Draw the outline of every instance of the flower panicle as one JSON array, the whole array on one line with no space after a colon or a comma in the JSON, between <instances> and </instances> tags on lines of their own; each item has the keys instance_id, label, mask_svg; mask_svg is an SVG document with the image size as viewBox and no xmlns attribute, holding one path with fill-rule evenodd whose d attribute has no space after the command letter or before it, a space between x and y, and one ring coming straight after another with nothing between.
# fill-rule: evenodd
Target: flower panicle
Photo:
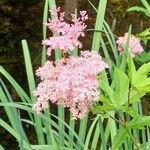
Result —
<instances>
[{"instance_id":1,"label":"flower panicle","mask_svg":"<svg viewBox=\"0 0 150 150\"><path fill-rule=\"evenodd\" d=\"M128 49L129 47L129 52L131 55L133 57L137 55L138 55L144 51L143 47L141 46L140 41L136 36L132 35L129 37ZM125 48L128 37L128 33L125 33L125 35L121 37L119 37L117 41L118 47L118 49L122 55L125 51Z\"/></svg>"},{"instance_id":2,"label":"flower panicle","mask_svg":"<svg viewBox=\"0 0 150 150\"><path fill-rule=\"evenodd\" d=\"M35 92L35 96L37 97L37 101L33 108L38 112L40 112L45 109L48 108L49 101L50 101L59 105L63 105L64 107L68 107L73 114L73 115L75 119L84 117L89 111L95 101L99 100L100 95L98 87L99 87L99 82L97 79L97 74L102 71L106 68L108 68L108 66L102 59L102 57L95 52L83 51L79 57L71 56L71 57L67 59L67 64L65 65L64 66L63 59L55 61L55 67L51 61L47 61L44 66L39 68L36 72L36 75L41 78L41 82L38 86Z\"/></svg>"},{"instance_id":3,"label":"flower panicle","mask_svg":"<svg viewBox=\"0 0 150 150\"><path fill-rule=\"evenodd\" d=\"M65 22L64 16L65 18L65 12L59 12L61 11L59 7L58 8L50 10L51 14L55 17L54 21L53 19L49 19L47 23L45 23L52 32L53 33L57 33L58 36L53 37L49 37L49 39L43 40L42 44L48 46L47 51L47 55L50 56L52 51L52 50L59 49L62 51L66 52L71 51L76 47L82 48L82 44L79 40L80 35L81 36L84 36L84 31L86 28L85 22L88 18L87 12L85 11L80 11L80 15L78 18L76 14L71 14L72 19L72 23L68 24L70 23Z\"/></svg>"}]
</instances>

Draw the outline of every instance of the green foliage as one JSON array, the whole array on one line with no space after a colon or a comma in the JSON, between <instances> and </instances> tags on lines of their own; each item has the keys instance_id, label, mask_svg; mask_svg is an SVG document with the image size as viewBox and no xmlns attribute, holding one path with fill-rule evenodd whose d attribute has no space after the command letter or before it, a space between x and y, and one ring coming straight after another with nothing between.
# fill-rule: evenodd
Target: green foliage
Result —
<instances>
[{"instance_id":1,"label":"green foliage","mask_svg":"<svg viewBox=\"0 0 150 150\"><path fill-rule=\"evenodd\" d=\"M144 52L140 54L140 55L135 57L135 61L140 64L146 63L150 61L150 51L148 52L144 51Z\"/></svg>"},{"instance_id":2,"label":"green foliage","mask_svg":"<svg viewBox=\"0 0 150 150\"><path fill-rule=\"evenodd\" d=\"M142 32L136 35L145 43L143 44L147 45L148 41L150 41L150 28L149 28L147 29Z\"/></svg>"},{"instance_id":3,"label":"green foliage","mask_svg":"<svg viewBox=\"0 0 150 150\"><path fill-rule=\"evenodd\" d=\"M133 119L129 122L128 123L128 127L132 128L141 129L148 125L149 127L150 123L150 116L141 116L137 117Z\"/></svg>"},{"instance_id":4,"label":"green foliage","mask_svg":"<svg viewBox=\"0 0 150 150\"><path fill-rule=\"evenodd\" d=\"M122 71L120 70L122 69L116 68L114 70L113 80L111 86L111 87L113 90L114 91L113 94L112 99L111 97L112 102L118 106L120 105L124 105L128 100L129 83L129 79L127 75Z\"/></svg>"},{"instance_id":5,"label":"green foliage","mask_svg":"<svg viewBox=\"0 0 150 150\"><path fill-rule=\"evenodd\" d=\"M142 65L136 72L135 67L132 59L130 59L129 66L130 73L130 77L132 77L131 80L131 85L133 89L138 91L141 92L150 92L150 79L149 75L150 71L150 62Z\"/></svg>"},{"instance_id":6,"label":"green foliage","mask_svg":"<svg viewBox=\"0 0 150 150\"><path fill-rule=\"evenodd\" d=\"M144 7L135 6L130 8L127 10L128 12L133 11L141 12L145 14L146 16L150 17L150 3L149 5L148 1L144 0L141 0L142 3Z\"/></svg>"},{"instance_id":7,"label":"green foliage","mask_svg":"<svg viewBox=\"0 0 150 150\"><path fill-rule=\"evenodd\" d=\"M95 103L92 109L96 116L87 116L81 120L76 122L72 117L71 113L68 115L63 107L59 106L58 109L57 115L54 115L51 110L51 105L44 113L38 114L32 110L32 105L36 100L32 92L36 86L29 50L26 40L22 41L26 72L29 90L26 92L4 68L0 65L0 74L11 83L12 86L15 90L19 97L19 102L14 102L7 88L2 80L0 80L0 107L4 108L9 120L9 123L0 118L0 125L12 135L16 139L21 150L32 150L30 149L39 150L51 149L58 150L87 150L94 149L107 150L108 143L113 144L108 148L114 150L119 150L119 148L126 150L136 149L142 149L142 147L150 149L150 142L149 127L141 134L143 140L147 136L148 138L142 141L142 146L139 145L134 136L137 135L140 129L145 129L145 126L150 126L150 116L142 116L141 109L137 102L140 102L140 98L150 91L150 79L149 75L150 71L150 62L147 62L137 69L135 66L134 61L128 54L128 46L129 38L127 41L126 48L126 52L123 57L118 54L117 46L115 41L115 37L113 34L104 18L107 0L100 1L98 9L88 0L88 1L97 13L97 17L95 25L94 35L92 43L92 47L96 52L102 51L105 57L107 62L110 66L108 72L103 71L97 78L99 80L101 96L99 101ZM26 125L32 126L35 131L37 144L34 146L28 137L31 134L23 128L22 123ZM46 0L45 2L43 20L47 21L48 11L49 7L55 6L55 0ZM42 66L46 59L46 47L43 46L42 56L41 60ZM147 42L146 38L149 37L149 29L147 31L140 35ZM139 11L144 11L149 8L146 1L142 0L143 4L146 7ZM43 39L45 39L47 35L47 30L45 26L43 28ZM55 59L60 59L61 56L58 50L55 54ZM27 113L28 117L24 118L21 114L22 111ZM100 32L96 32L97 29L104 32L105 38ZM76 48L72 54L76 56L78 52ZM112 51L113 57L109 52L110 47ZM129 30L129 36L131 33L131 26ZM51 16L52 19L55 19L55 16ZM0 148L3 149L3 148L0 144ZM105 43L107 42L109 46Z\"/></svg>"},{"instance_id":8,"label":"green foliage","mask_svg":"<svg viewBox=\"0 0 150 150\"><path fill-rule=\"evenodd\" d=\"M129 58L128 65L128 73L131 81L129 82L131 82L130 97L130 103L140 100L140 98L148 92L150 92L150 79L149 75L150 69L150 62L146 64L144 64L136 71L134 63L132 58Z\"/></svg>"},{"instance_id":9,"label":"green foliage","mask_svg":"<svg viewBox=\"0 0 150 150\"><path fill-rule=\"evenodd\" d=\"M118 134L116 135L114 139L113 144L112 150L114 150L118 148L125 142L126 142L127 138L131 140L133 140L133 142L135 142L131 132L131 129L143 129L145 126L150 125L150 116L140 116L138 117L137 117L128 122L129 123L124 123L121 129L118 130ZM135 147L139 149L140 150L142 150L142 147L138 144L140 143L135 143Z\"/></svg>"},{"instance_id":10,"label":"green foliage","mask_svg":"<svg viewBox=\"0 0 150 150\"><path fill-rule=\"evenodd\" d=\"M66 124L65 108L58 107L58 116L53 115L48 110L43 114L38 115L32 109L32 104L37 100L33 95L34 90L36 85L35 86L34 75L30 55L28 47L26 40L23 40L22 43L25 62L25 65L28 82L29 91L25 92L23 88L16 82L4 68L0 66L0 74L6 78L12 85L15 89L19 96L20 101L19 103L12 101L8 100L8 99L5 95L6 91L8 92L8 90L2 91L0 91L0 107L4 107L9 117L9 122L10 120L11 125L7 124L5 121L1 120L0 125L7 130L17 139L20 149L51 149L51 148L56 150L59 149L64 149L68 150L75 149L85 149L89 147L89 143L92 141L91 136L93 134L94 130L93 130L95 125L91 124L89 133L87 129L88 117L83 118L78 125L79 129L79 133L76 129L76 122L72 119L72 115L70 115L69 126L68 124L68 120ZM33 128L36 132L36 137L37 145L32 145L31 141L28 142L28 136L30 136L30 133L24 131L24 129L21 125L22 121L30 126L33 126ZM55 6L55 1L49 0L50 1L45 0L45 7L43 20L46 21L47 19L47 14L49 7ZM104 15L107 0L102 3L100 3L99 10L98 14L103 13ZM30 118L27 119L20 116L18 111L26 111ZM45 47L43 47L42 60L42 65L46 59L45 54ZM44 26L43 31L43 38L46 39L46 29ZM55 55L56 59L60 59L60 55L57 50ZM98 143L99 138L96 138L95 136L93 143ZM96 117L93 122L97 123L98 117ZM100 135L100 132L97 132L97 137ZM55 19L55 15L51 17ZM101 20L101 25L104 22ZM13 120L17 117L18 120ZM104 10L100 11L102 7ZM14 112L18 113L13 115ZM77 52L73 53L77 55ZM25 138L27 133L27 139ZM93 146L97 147L96 145Z\"/></svg>"},{"instance_id":11,"label":"green foliage","mask_svg":"<svg viewBox=\"0 0 150 150\"><path fill-rule=\"evenodd\" d=\"M94 107L93 111L96 112L99 110L102 111L114 110L122 108L119 106L122 106L127 103L128 99L129 85L129 79L127 75L120 69L116 67L117 68L114 68L113 80L110 86L107 81L104 81L101 77L99 81L100 83L100 89L102 90L101 95L101 100L103 104L102 106L98 105L94 106Z\"/></svg>"},{"instance_id":12,"label":"green foliage","mask_svg":"<svg viewBox=\"0 0 150 150\"><path fill-rule=\"evenodd\" d=\"M112 150L115 150L121 146L126 140L128 135L127 131L123 128L119 129L117 134L114 139L113 143Z\"/></svg>"}]
</instances>

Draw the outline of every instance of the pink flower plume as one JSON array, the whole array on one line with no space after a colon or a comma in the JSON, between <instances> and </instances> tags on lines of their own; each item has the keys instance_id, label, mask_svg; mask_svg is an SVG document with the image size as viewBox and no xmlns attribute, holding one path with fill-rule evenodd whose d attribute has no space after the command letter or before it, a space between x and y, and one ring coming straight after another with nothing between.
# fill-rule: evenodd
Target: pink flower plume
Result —
<instances>
[{"instance_id":1,"label":"pink flower plume","mask_svg":"<svg viewBox=\"0 0 150 150\"><path fill-rule=\"evenodd\" d=\"M55 61L55 66L51 61L47 61L44 66L39 68L36 73L37 76L41 78L41 82L38 86L35 92L35 96L37 97L37 101L33 108L38 112L42 111L43 110L48 107L48 105L49 101L50 101L59 105L63 105L64 107L68 107L73 114L74 118L81 118L85 116L89 111L95 101L99 100L100 94L98 89L99 85L97 78L97 74L102 71L106 68L108 68L108 66L102 59L100 55L99 55L95 52L84 51L83 53L82 51L80 57L73 57L73 56L67 59L67 63L66 66L63 62L63 59Z\"/></svg>"},{"instance_id":2,"label":"pink flower plume","mask_svg":"<svg viewBox=\"0 0 150 150\"><path fill-rule=\"evenodd\" d=\"M57 33L58 36L53 37L49 37L49 39L43 40L43 44L48 46L47 53L47 55L51 56L51 51L57 49L63 50L65 52L71 51L76 47L77 47L81 48L82 46L81 42L78 40L80 36L84 36L84 31L86 27L85 23L84 23L88 18L86 11L80 11L80 15L78 18L75 14L71 14L72 18L72 23L70 24L65 22L64 20L65 14L64 12L60 12L60 8L56 8L58 9L53 9L49 11L55 16L55 19L53 20L49 19L47 24L46 22L46 24L48 27L52 32L53 33Z\"/></svg>"}]
</instances>

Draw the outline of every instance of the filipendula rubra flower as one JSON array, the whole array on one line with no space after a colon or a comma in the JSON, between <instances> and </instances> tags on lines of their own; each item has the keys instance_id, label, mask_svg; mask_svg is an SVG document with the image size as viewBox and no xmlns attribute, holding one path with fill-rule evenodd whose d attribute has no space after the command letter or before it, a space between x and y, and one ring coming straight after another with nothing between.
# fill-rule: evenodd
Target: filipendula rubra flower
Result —
<instances>
[{"instance_id":1,"label":"filipendula rubra flower","mask_svg":"<svg viewBox=\"0 0 150 150\"><path fill-rule=\"evenodd\" d=\"M89 111L94 102L98 100L100 95L98 88L99 84L97 78L97 74L102 71L106 68L108 68L108 66L96 52L91 52L87 51L81 52L81 56L71 56L66 59L65 54L77 47L81 48L82 46L81 42L77 39L81 36L84 36L84 30L86 26L84 22L88 17L85 11L80 11L80 17L77 18L76 15L72 14L72 24L69 24L64 21L64 12L60 13L60 8L51 10L51 13L57 18L54 20L50 20L46 24L51 31L58 34L58 36L52 37L43 41L43 44L48 45L47 54L49 56L51 55L51 51L55 49L59 49L62 53L64 58L61 59L54 62L50 61L46 62L43 67L41 67L37 70L36 75L42 79L38 86L35 92L35 96L37 97L37 102L34 104L33 109L40 112L48 107L50 101L59 105L63 105L65 107L69 108L73 114L74 118L81 118L85 116Z\"/></svg>"},{"instance_id":2,"label":"filipendula rubra flower","mask_svg":"<svg viewBox=\"0 0 150 150\"><path fill-rule=\"evenodd\" d=\"M136 56L137 55L138 55L144 51L143 47L141 46L140 41L136 36L132 35L129 37L129 43L128 48L129 46L129 51L132 57ZM124 53L125 51L125 46L127 42L128 37L128 33L124 33L126 34L122 37L119 37L117 41L118 47L118 51L119 49L120 53Z\"/></svg>"},{"instance_id":3,"label":"filipendula rubra flower","mask_svg":"<svg viewBox=\"0 0 150 150\"><path fill-rule=\"evenodd\" d=\"M49 19L48 23L45 24L49 27L48 28L53 32L51 33L57 33L58 36L50 37L49 39L43 40L43 44L47 46L48 46L47 51L47 55L49 56L51 55L51 51L55 49L59 49L66 53L69 51L71 51L76 47L82 48L82 45L80 41L78 40L80 36L84 36L84 32L83 31L85 30L86 26L84 22L88 19L88 17L86 13L86 11L80 11L80 15L77 19L77 17L75 14L71 14L72 18L72 23L70 24L65 22L64 19L64 12L60 12L60 8L56 8L58 9L54 9L50 10L52 15L56 17L54 20Z\"/></svg>"},{"instance_id":4,"label":"filipendula rubra flower","mask_svg":"<svg viewBox=\"0 0 150 150\"><path fill-rule=\"evenodd\" d=\"M69 108L71 112L72 112L75 119L84 117L89 111L95 101L99 100L100 94L98 88L99 84L97 78L97 74L102 71L106 68L108 68L108 66L102 59L100 55L99 55L95 52L83 51L85 52L81 52L81 55L77 57L73 56L72 56L67 59L67 64L64 64L63 59L55 61L56 62L48 61L46 62L44 66L39 68L36 73L37 76L41 78L41 82L38 86L35 92L35 96L37 97L37 101L33 108L38 112L40 112L46 108L48 108L49 101L50 101L59 105L59 104Z\"/></svg>"}]
</instances>

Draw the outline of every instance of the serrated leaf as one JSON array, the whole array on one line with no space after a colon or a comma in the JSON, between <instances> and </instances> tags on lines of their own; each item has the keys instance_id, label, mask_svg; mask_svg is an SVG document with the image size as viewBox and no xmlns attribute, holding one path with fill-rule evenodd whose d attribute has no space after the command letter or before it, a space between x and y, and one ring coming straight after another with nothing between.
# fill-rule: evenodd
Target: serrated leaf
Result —
<instances>
[{"instance_id":1,"label":"serrated leaf","mask_svg":"<svg viewBox=\"0 0 150 150\"><path fill-rule=\"evenodd\" d=\"M122 108L123 112L127 113L133 117L133 118L138 117L139 117L139 116L138 112L133 109L133 107L127 107L123 109Z\"/></svg>"},{"instance_id":2,"label":"serrated leaf","mask_svg":"<svg viewBox=\"0 0 150 150\"><path fill-rule=\"evenodd\" d=\"M100 86L101 90L105 93L105 97L106 95L111 101L114 93L113 90L109 85L108 83L102 80L100 80Z\"/></svg>"},{"instance_id":3,"label":"serrated leaf","mask_svg":"<svg viewBox=\"0 0 150 150\"><path fill-rule=\"evenodd\" d=\"M93 104L92 111L95 115L96 114L103 113L108 111L112 111L116 109L116 106L110 103L110 100L103 96L101 96L102 104L103 105L101 105L97 103L94 105ZM106 102L103 102L104 101Z\"/></svg>"},{"instance_id":4,"label":"serrated leaf","mask_svg":"<svg viewBox=\"0 0 150 150\"><path fill-rule=\"evenodd\" d=\"M143 37L150 36L150 28L147 29L137 35L140 37Z\"/></svg>"},{"instance_id":5,"label":"serrated leaf","mask_svg":"<svg viewBox=\"0 0 150 150\"><path fill-rule=\"evenodd\" d=\"M119 130L117 134L114 138L112 146L112 150L116 150L117 149L125 142L128 135L127 130L124 128L123 128Z\"/></svg>"},{"instance_id":6,"label":"serrated leaf","mask_svg":"<svg viewBox=\"0 0 150 150\"><path fill-rule=\"evenodd\" d=\"M129 56L128 65L128 74L131 81L132 83L134 76L135 78L136 72L136 71L134 63L132 58L130 57L132 56Z\"/></svg>"},{"instance_id":7,"label":"serrated leaf","mask_svg":"<svg viewBox=\"0 0 150 150\"><path fill-rule=\"evenodd\" d=\"M134 86L138 89L141 87L148 86L146 85L150 85L150 78L148 78L144 76L141 76L137 79L140 79L138 81L134 83Z\"/></svg>"},{"instance_id":8,"label":"serrated leaf","mask_svg":"<svg viewBox=\"0 0 150 150\"><path fill-rule=\"evenodd\" d=\"M100 114L102 112L100 108L100 105L97 105L97 104L92 107L92 112L95 114Z\"/></svg>"},{"instance_id":9,"label":"serrated leaf","mask_svg":"<svg viewBox=\"0 0 150 150\"><path fill-rule=\"evenodd\" d=\"M145 95L146 92L150 92L150 77L149 79L148 74L150 71L150 63L145 64L141 66L138 70L138 71L135 70L135 66L132 58L129 58L128 65L128 72L131 84L130 92L130 96L129 103L132 103L140 100L141 97Z\"/></svg>"},{"instance_id":10,"label":"serrated leaf","mask_svg":"<svg viewBox=\"0 0 150 150\"><path fill-rule=\"evenodd\" d=\"M127 75L120 69L119 68L115 68L114 73L114 77L111 87L112 88L114 92L112 100L114 104L118 105L122 105L126 103L128 100L129 84L129 79Z\"/></svg>"},{"instance_id":11,"label":"serrated leaf","mask_svg":"<svg viewBox=\"0 0 150 150\"><path fill-rule=\"evenodd\" d=\"M143 53L135 57L135 60L142 63L146 63L146 62L150 61L150 52L146 52L144 51Z\"/></svg>"},{"instance_id":12,"label":"serrated leaf","mask_svg":"<svg viewBox=\"0 0 150 150\"><path fill-rule=\"evenodd\" d=\"M150 84L149 84L145 86L143 86L138 88L138 90L142 92L142 91L146 93L149 92L150 92Z\"/></svg>"},{"instance_id":13,"label":"serrated leaf","mask_svg":"<svg viewBox=\"0 0 150 150\"><path fill-rule=\"evenodd\" d=\"M149 63L142 65L138 70L138 72L137 70L135 74L134 72L134 77L132 74L133 79L132 77L131 85L134 87L135 91L137 89L138 92L143 92L147 93L145 92L150 92L150 77L148 77L148 75L150 71L150 61Z\"/></svg>"},{"instance_id":14,"label":"serrated leaf","mask_svg":"<svg viewBox=\"0 0 150 150\"><path fill-rule=\"evenodd\" d=\"M145 92L139 91L133 87L131 87L130 92L130 98L129 103L133 103L141 100L139 99L145 95Z\"/></svg>"},{"instance_id":15,"label":"serrated leaf","mask_svg":"<svg viewBox=\"0 0 150 150\"><path fill-rule=\"evenodd\" d=\"M144 64L139 68L137 72L139 76L143 75L147 75L150 71L150 62L145 64Z\"/></svg>"},{"instance_id":16,"label":"serrated leaf","mask_svg":"<svg viewBox=\"0 0 150 150\"><path fill-rule=\"evenodd\" d=\"M147 44L150 39L150 28L147 29L137 35L144 43L146 46ZM142 52L145 53L147 52Z\"/></svg>"},{"instance_id":17,"label":"serrated leaf","mask_svg":"<svg viewBox=\"0 0 150 150\"><path fill-rule=\"evenodd\" d=\"M133 119L129 122L128 123L128 127L133 128L141 129L145 127L143 126L150 126L150 116L141 116L139 117L138 117L134 119Z\"/></svg>"}]
</instances>

